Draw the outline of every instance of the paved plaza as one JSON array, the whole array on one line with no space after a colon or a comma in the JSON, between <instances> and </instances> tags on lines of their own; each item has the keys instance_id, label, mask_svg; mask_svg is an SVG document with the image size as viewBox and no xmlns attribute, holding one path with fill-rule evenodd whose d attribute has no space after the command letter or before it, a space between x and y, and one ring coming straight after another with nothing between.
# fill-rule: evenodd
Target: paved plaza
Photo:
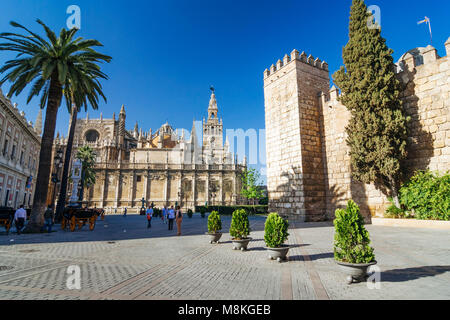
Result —
<instances>
[{"instance_id":1,"label":"paved plaza","mask_svg":"<svg viewBox=\"0 0 450 320\"><path fill-rule=\"evenodd\" d=\"M86 225L81 231L65 232L55 225L56 232L49 234L19 235L0 231L0 299L84 299L158 299L217 300L340 299L450 299L450 231L437 230L368 226L381 274L381 288L370 290L366 283L348 285L333 259L333 242L334 230L331 223L291 224L289 242L293 247L289 252L290 262L279 263L269 260L265 249L263 232L265 217L251 217L252 241L247 252L233 251L229 233L222 236L223 243L211 245L206 235L207 221L196 214L191 220L185 215L182 237L176 237L176 225L172 232L158 219L154 219L152 229L146 229L146 217L137 215L121 216L106 216L104 221L98 221L94 231L90 232ZM68 290L67 285L68 266L79 266L81 273L81 290ZM231 217L222 217L224 229L228 231Z\"/></svg>"}]
</instances>

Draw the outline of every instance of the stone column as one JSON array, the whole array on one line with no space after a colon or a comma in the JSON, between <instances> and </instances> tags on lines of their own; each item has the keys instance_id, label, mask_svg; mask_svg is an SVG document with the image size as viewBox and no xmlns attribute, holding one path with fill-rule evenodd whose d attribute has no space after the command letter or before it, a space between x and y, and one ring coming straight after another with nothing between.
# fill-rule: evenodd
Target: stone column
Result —
<instances>
[{"instance_id":1,"label":"stone column","mask_svg":"<svg viewBox=\"0 0 450 320\"><path fill-rule=\"evenodd\" d=\"M223 200L223 171L221 171L220 178L220 186L219 201L221 205L224 205Z\"/></svg>"},{"instance_id":2,"label":"stone column","mask_svg":"<svg viewBox=\"0 0 450 320\"><path fill-rule=\"evenodd\" d=\"M212 204L210 203L209 190L209 169L206 176L205 185L205 197L208 204L208 206Z\"/></svg>"},{"instance_id":3,"label":"stone column","mask_svg":"<svg viewBox=\"0 0 450 320\"><path fill-rule=\"evenodd\" d=\"M131 175L129 177L129 189L128 206L132 208L133 206L134 208L134 203L135 191L134 193L136 180L135 177L135 171L133 170Z\"/></svg>"},{"instance_id":4,"label":"stone column","mask_svg":"<svg viewBox=\"0 0 450 320\"><path fill-rule=\"evenodd\" d=\"M167 170L165 174L164 173L165 180L164 197L165 205L168 205L169 198L168 200L169 194L169 174Z\"/></svg>"},{"instance_id":5,"label":"stone column","mask_svg":"<svg viewBox=\"0 0 450 320\"><path fill-rule=\"evenodd\" d=\"M148 198L148 185L149 177L148 170L144 175L144 184L143 193L143 197L146 201Z\"/></svg>"},{"instance_id":6,"label":"stone column","mask_svg":"<svg viewBox=\"0 0 450 320\"><path fill-rule=\"evenodd\" d=\"M197 205L196 192L196 181L197 177L196 172L194 169L192 184L192 200L194 208L195 211L195 206Z\"/></svg>"},{"instance_id":7,"label":"stone column","mask_svg":"<svg viewBox=\"0 0 450 320\"><path fill-rule=\"evenodd\" d=\"M100 206L99 207L103 208L104 206L105 196L106 186L107 178L107 174L106 170L102 172L102 178L103 180L101 192Z\"/></svg>"},{"instance_id":8,"label":"stone column","mask_svg":"<svg viewBox=\"0 0 450 320\"><path fill-rule=\"evenodd\" d=\"M178 196L178 192L182 193L182 187L183 173L181 170L179 173L179 179L177 195L180 208L181 207L182 207L183 200L183 196L181 193L180 196Z\"/></svg>"},{"instance_id":9,"label":"stone column","mask_svg":"<svg viewBox=\"0 0 450 320\"><path fill-rule=\"evenodd\" d=\"M121 174L120 169L117 174L116 192L115 198L115 202L114 207L117 208L118 206L119 196L121 185Z\"/></svg>"},{"instance_id":10,"label":"stone column","mask_svg":"<svg viewBox=\"0 0 450 320\"><path fill-rule=\"evenodd\" d=\"M231 201L233 205L236 205L237 203L236 185L237 183L237 172L235 171L233 176L232 187L232 201ZM233 199L234 197L234 201Z\"/></svg>"}]
</instances>

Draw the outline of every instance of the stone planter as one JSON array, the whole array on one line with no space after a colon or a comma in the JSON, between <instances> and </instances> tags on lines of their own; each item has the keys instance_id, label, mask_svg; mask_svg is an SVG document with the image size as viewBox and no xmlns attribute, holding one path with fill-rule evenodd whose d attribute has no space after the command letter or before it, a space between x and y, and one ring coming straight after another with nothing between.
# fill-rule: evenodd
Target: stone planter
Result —
<instances>
[{"instance_id":1,"label":"stone planter","mask_svg":"<svg viewBox=\"0 0 450 320\"><path fill-rule=\"evenodd\" d=\"M247 250L248 243L253 239L251 238L247 238L245 239L239 240L231 239L233 246L233 250L239 250L243 251Z\"/></svg>"},{"instance_id":2,"label":"stone planter","mask_svg":"<svg viewBox=\"0 0 450 320\"><path fill-rule=\"evenodd\" d=\"M361 282L366 280L368 268L373 265L375 265L378 263L376 261L366 264L355 264L340 262L335 260L335 261L339 266L342 272L347 275L346 279L348 284L352 284L354 282Z\"/></svg>"},{"instance_id":3,"label":"stone planter","mask_svg":"<svg viewBox=\"0 0 450 320\"><path fill-rule=\"evenodd\" d=\"M276 260L281 263L284 260L288 260L287 257L288 252L290 248L289 246L285 245L282 246L278 248L272 248L266 247L265 249L268 251L269 255L269 259L274 260Z\"/></svg>"},{"instance_id":4,"label":"stone planter","mask_svg":"<svg viewBox=\"0 0 450 320\"><path fill-rule=\"evenodd\" d=\"M222 237L222 233L206 233L210 238L210 244L215 243L217 243L218 244L221 237Z\"/></svg>"}]
</instances>

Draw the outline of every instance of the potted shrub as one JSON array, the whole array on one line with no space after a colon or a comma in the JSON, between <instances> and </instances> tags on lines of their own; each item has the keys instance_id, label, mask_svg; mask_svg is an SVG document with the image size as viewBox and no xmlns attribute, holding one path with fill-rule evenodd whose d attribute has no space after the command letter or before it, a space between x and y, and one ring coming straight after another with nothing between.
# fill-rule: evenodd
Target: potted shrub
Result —
<instances>
[{"instance_id":1,"label":"potted shrub","mask_svg":"<svg viewBox=\"0 0 450 320\"><path fill-rule=\"evenodd\" d=\"M283 244L287 239L289 235L288 230L289 224L287 220L279 216L278 213L270 213L266 220L265 225L265 230L264 239L269 253L269 257L271 260L276 259L279 263L283 260L287 260L286 256L289 250L289 246Z\"/></svg>"},{"instance_id":2,"label":"potted shrub","mask_svg":"<svg viewBox=\"0 0 450 320\"><path fill-rule=\"evenodd\" d=\"M193 211L190 209L188 209L187 214L189 218L192 218L193 214Z\"/></svg>"},{"instance_id":3,"label":"potted shrub","mask_svg":"<svg viewBox=\"0 0 450 320\"><path fill-rule=\"evenodd\" d=\"M342 270L347 276L347 281L349 285L355 281L359 282L364 281L367 275L367 271L370 266L376 264L374 252L373 248L369 246L370 242L368 231L364 228L364 220L361 214L358 205L350 199L345 210L341 209L336 210L336 218L334 221L335 230L334 253L335 260Z\"/></svg>"},{"instance_id":4,"label":"potted shrub","mask_svg":"<svg viewBox=\"0 0 450 320\"><path fill-rule=\"evenodd\" d=\"M222 235L222 233L218 232L222 229L222 225L221 218L217 211L213 211L208 217L208 233L207 233L210 237L210 243L219 243L219 241Z\"/></svg>"},{"instance_id":5,"label":"potted shrub","mask_svg":"<svg viewBox=\"0 0 450 320\"><path fill-rule=\"evenodd\" d=\"M230 234L232 238L233 250L240 250L245 251L251 239L248 235L249 235L250 231L249 221L247 212L243 209L240 209L233 212L231 224L230 229Z\"/></svg>"}]
</instances>

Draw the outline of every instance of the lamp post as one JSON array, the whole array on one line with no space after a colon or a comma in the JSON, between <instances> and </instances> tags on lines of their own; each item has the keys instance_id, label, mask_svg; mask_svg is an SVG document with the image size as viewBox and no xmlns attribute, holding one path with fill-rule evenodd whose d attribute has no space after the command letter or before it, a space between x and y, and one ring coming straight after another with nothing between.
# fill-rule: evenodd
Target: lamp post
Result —
<instances>
[{"instance_id":1,"label":"lamp post","mask_svg":"<svg viewBox=\"0 0 450 320\"><path fill-rule=\"evenodd\" d=\"M63 163L62 164L63 156L63 152L61 148L60 148L56 151L54 159L54 173L53 171L51 180L54 184L52 199L52 208L55 209L56 195L56 187L58 182L59 184L59 172L62 167Z\"/></svg>"},{"instance_id":2,"label":"lamp post","mask_svg":"<svg viewBox=\"0 0 450 320\"><path fill-rule=\"evenodd\" d=\"M180 187L178 192L177 196L178 194L178 199L180 203L180 208L182 203L181 198L182 194L181 189ZM178 205L178 201L176 201L175 207L176 209Z\"/></svg>"}]
</instances>

